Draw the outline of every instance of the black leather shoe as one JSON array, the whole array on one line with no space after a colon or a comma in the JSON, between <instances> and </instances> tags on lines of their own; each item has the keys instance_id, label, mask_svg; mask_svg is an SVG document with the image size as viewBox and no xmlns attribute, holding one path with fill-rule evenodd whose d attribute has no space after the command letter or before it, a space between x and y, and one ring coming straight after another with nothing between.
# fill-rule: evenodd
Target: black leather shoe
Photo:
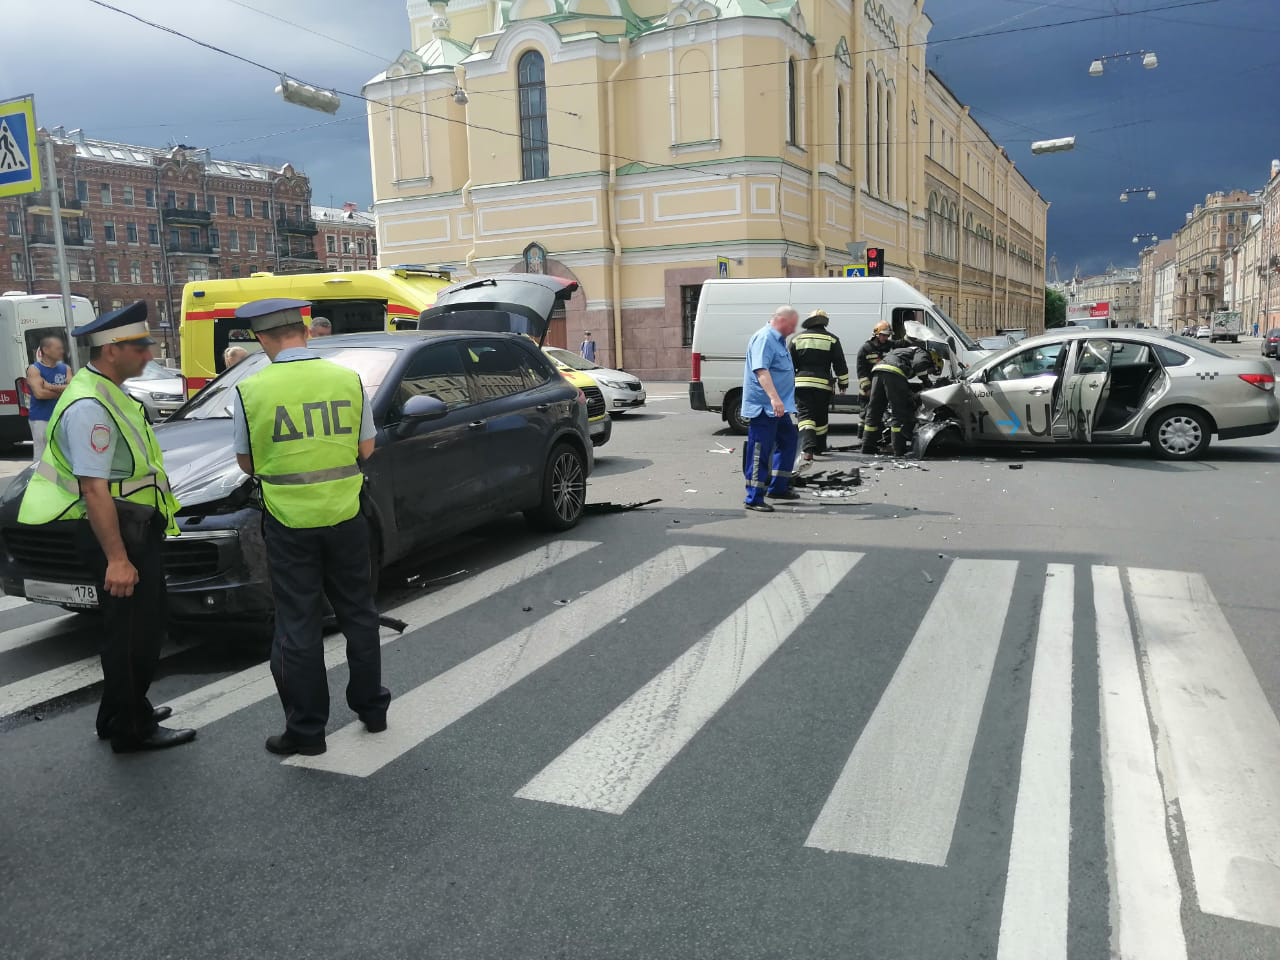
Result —
<instances>
[{"instance_id":1,"label":"black leather shoe","mask_svg":"<svg viewBox=\"0 0 1280 960\"><path fill-rule=\"evenodd\" d=\"M775 508L767 503L750 503L745 505L745 510L760 512L775 512Z\"/></svg>"},{"instance_id":2,"label":"black leather shoe","mask_svg":"<svg viewBox=\"0 0 1280 960\"><path fill-rule=\"evenodd\" d=\"M793 490L788 490L783 492L773 493L767 493L766 496L771 499L780 500L801 500L800 494Z\"/></svg>"},{"instance_id":3,"label":"black leather shoe","mask_svg":"<svg viewBox=\"0 0 1280 960\"><path fill-rule=\"evenodd\" d=\"M268 751L274 754L287 756L297 754L308 756L313 756L325 753L327 748L324 739L313 742L303 742L295 740L288 732L280 735L274 735L267 738L265 746Z\"/></svg>"},{"instance_id":4,"label":"black leather shoe","mask_svg":"<svg viewBox=\"0 0 1280 960\"><path fill-rule=\"evenodd\" d=\"M197 731L193 729L176 729L157 727L149 734L141 738L116 736L111 739L113 753L128 753L164 749L192 742L196 737Z\"/></svg>"},{"instance_id":5,"label":"black leather shoe","mask_svg":"<svg viewBox=\"0 0 1280 960\"><path fill-rule=\"evenodd\" d=\"M377 733L384 732L387 728L387 721L385 714L371 715L360 718L369 733Z\"/></svg>"},{"instance_id":6,"label":"black leather shoe","mask_svg":"<svg viewBox=\"0 0 1280 960\"><path fill-rule=\"evenodd\" d=\"M173 712L171 706L161 706L153 709L152 715L152 719L158 723L169 718ZM98 739L103 740L109 739L111 735L109 730L97 729L97 735Z\"/></svg>"}]
</instances>

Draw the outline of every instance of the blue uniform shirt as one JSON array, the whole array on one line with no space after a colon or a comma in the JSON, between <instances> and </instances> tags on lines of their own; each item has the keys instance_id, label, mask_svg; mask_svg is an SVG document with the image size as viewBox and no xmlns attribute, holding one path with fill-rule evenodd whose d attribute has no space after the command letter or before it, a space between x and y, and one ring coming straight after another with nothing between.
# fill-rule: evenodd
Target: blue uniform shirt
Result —
<instances>
[{"instance_id":1,"label":"blue uniform shirt","mask_svg":"<svg viewBox=\"0 0 1280 960\"><path fill-rule=\"evenodd\" d=\"M69 378L69 369L66 363L60 362L52 366L45 365L36 359L33 364L46 384L55 385L66 385ZM40 398L32 395L29 402L29 419L48 421L51 417L58 398Z\"/></svg>"},{"instance_id":2,"label":"blue uniform shirt","mask_svg":"<svg viewBox=\"0 0 1280 960\"><path fill-rule=\"evenodd\" d=\"M247 422L238 390L232 390L233 441L235 454L249 455L251 451ZM305 347L291 347L280 351L272 362L280 363L318 359L318 355ZM362 441L375 438L377 433L372 416L370 400L366 392L366 400L362 408L362 417L359 438Z\"/></svg>"},{"instance_id":3,"label":"blue uniform shirt","mask_svg":"<svg viewBox=\"0 0 1280 960\"><path fill-rule=\"evenodd\" d=\"M766 325L752 336L747 348L741 408L741 418L749 420L763 413L772 417L771 401L756 377L755 370L767 369L787 413L795 413L795 371L784 337L770 325Z\"/></svg>"}]
</instances>

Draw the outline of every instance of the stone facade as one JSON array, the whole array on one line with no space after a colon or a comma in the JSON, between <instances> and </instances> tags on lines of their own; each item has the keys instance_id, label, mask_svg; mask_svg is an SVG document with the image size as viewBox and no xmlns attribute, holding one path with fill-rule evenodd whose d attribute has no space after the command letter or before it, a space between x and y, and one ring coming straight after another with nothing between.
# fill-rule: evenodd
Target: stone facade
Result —
<instances>
[{"instance_id":1,"label":"stone facade","mask_svg":"<svg viewBox=\"0 0 1280 960\"><path fill-rule=\"evenodd\" d=\"M553 261L581 284L584 295L565 312L561 344L571 347L590 328L601 360L653 378L684 378L689 370L688 321L701 283L725 270L730 278L841 275L851 240L885 248L886 274L907 278L976 335L1014 327L1036 332L1043 326L1045 202L925 61L930 22L918 0L800 0L790 3L731 0L456 0L449 4L409 0L410 47L366 86L380 263L452 264L460 277L543 267Z\"/></svg>"},{"instance_id":2,"label":"stone facade","mask_svg":"<svg viewBox=\"0 0 1280 960\"><path fill-rule=\"evenodd\" d=\"M327 272L339 272L370 269L378 266L375 224L371 214L360 211L355 203L347 202L341 208L311 206L311 215L316 225L315 250L322 269Z\"/></svg>"},{"instance_id":3,"label":"stone facade","mask_svg":"<svg viewBox=\"0 0 1280 960\"><path fill-rule=\"evenodd\" d=\"M1177 283L1174 308L1174 329L1180 331L1188 327L1210 323L1212 312L1225 308L1223 281L1223 261L1247 228L1249 217L1259 212L1261 204L1258 195L1242 190L1234 190L1229 193L1221 191L1207 196L1203 204L1197 204L1186 216L1186 223L1175 233L1177 269Z\"/></svg>"},{"instance_id":4,"label":"stone facade","mask_svg":"<svg viewBox=\"0 0 1280 960\"><path fill-rule=\"evenodd\" d=\"M1162 268L1176 256L1176 244L1173 238L1169 238L1144 248L1140 253L1139 261L1140 287L1138 321L1159 329L1163 305L1158 287Z\"/></svg>"}]
</instances>

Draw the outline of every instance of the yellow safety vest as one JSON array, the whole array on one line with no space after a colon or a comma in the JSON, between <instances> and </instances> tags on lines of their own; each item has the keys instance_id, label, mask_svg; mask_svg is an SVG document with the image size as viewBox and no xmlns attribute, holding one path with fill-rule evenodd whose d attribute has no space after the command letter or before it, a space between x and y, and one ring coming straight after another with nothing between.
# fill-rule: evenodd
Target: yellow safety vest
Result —
<instances>
[{"instance_id":1,"label":"yellow safety vest","mask_svg":"<svg viewBox=\"0 0 1280 960\"><path fill-rule=\"evenodd\" d=\"M320 358L271 364L240 382L237 387L246 419L255 474L261 485L264 503L270 514L283 525L294 528L314 528L336 525L357 515L363 478L358 462L359 432L365 398L359 377L354 371Z\"/></svg>"},{"instance_id":2,"label":"yellow safety vest","mask_svg":"<svg viewBox=\"0 0 1280 960\"><path fill-rule=\"evenodd\" d=\"M76 520L87 516L78 481L61 446L58 427L63 414L74 403L91 399L99 401L111 418L119 435L129 450L133 465L129 478L108 481L111 497L157 509L166 520L166 533L175 537L179 531L174 518L180 506L170 490L161 449L141 406L105 375L85 367L76 373L56 404L47 428L48 445L25 491L19 512L19 523L36 525L61 520Z\"/></svg>"}]
</instances>

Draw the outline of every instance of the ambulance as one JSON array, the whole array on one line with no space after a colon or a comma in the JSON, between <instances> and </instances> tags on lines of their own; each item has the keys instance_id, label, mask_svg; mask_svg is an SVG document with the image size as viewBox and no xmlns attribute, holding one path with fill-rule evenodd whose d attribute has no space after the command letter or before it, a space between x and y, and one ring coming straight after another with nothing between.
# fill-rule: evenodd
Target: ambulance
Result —
<instances>
[{"instance_id":1,"label":"ambulance","mask_svg":"<svg viewBox=\"0 0 1280 960\"><path fill-rule=\"evenodd\" d=\"M260 348L247 324L234 320L235 309L250 301L269 298L292 298L311 302L311 309L303 315L330 319L334 334L417 328L421 312L435 303L435 293L450 284L448 271L415 265L402 265L371 270L290 275L255 273L249 277L187 282L183 289L180 328L182 374L187 378L188 392L193 394L224 369L223 354L227 346L238 345L253 353Z\"/></svg>"},{"instance_id":2,"label":"ambulance","mask_svg":"<svg viewBox=\"0 0 1280 960\"><path fill-rule=\"evenodd\" d=\"M26 381L26 371L33 361L41 340L50 335L61 337L65 346L67 338L62 296L55 294L31 294L16 291L0 294L0 446L30 440L31 436L27 419L30 396ZM73 296L71 300L72 322L75 327L94 319L93 307L86 298Z\"/></svg>"}]
</instances>

